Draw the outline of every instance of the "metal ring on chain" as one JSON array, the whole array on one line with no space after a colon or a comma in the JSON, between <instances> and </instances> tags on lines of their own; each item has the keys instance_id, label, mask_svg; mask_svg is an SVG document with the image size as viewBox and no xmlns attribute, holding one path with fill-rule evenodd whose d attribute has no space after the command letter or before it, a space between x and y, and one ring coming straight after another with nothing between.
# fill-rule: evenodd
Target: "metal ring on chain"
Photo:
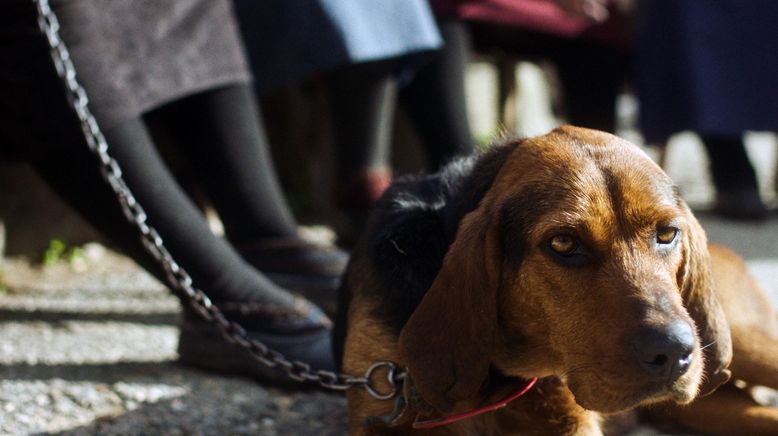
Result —
<instances>
[{"instance_id":1,"label":"metal ring on chain","mask_svg":"<svg viewBox=\"0 0 778 436\"><path fill-rule=\"evenodd\" d=\"M395 397L398 391L398 382L402 381L404 377L404 374L398 374L396 363L389 361L378 361L371 365L366 372L364 378L364 386L369 395L380 400L387 400ZM387 378L390 388L388 392L384 393L379 392L374 386L373 381L374 373L381 368L387 368Z\"/></svg>"},{"instance_id":2,"label":"metal ring on chain","mask_svg":"<svg viewBox=\"0 0 778 436\"><path fill-rule=\"evenodd\" d=\"M249 337L245 329L238 324L227 319L219 308L215 306L204 292L194 286L191 277L174 259L166 248L160 235L147 221L147 215L122 177L121 165L110 155L108 145L96 119L89 108L89 99L85 89L78 81L76 70L67 47L59 36L60 24L48 0L33 0L38 10L38 23L49 44L51 56L58 74L65 85L68 101L78 117L80 125L90 151L98 158L103 177L114 193L126 218L139 232L143 246L163 268L169 285L186 294L191 306L203 319L216 326L224 337L247 350L256 361L266 366L283 368L291 379L303 382L314 382L324 388L336 391L343 391L356 386L363 386L374 398L385 399L393 397L397 391L397 381L402 379L396 370L396 365L391 362L379 362L370 367L364 378L322 370L313 370L307 363L290 360L258 341ZM380 367L387 367L389 380L392 390L390 395L377 392L370 382L373 372Z\"/></svg>"}]
</instances>

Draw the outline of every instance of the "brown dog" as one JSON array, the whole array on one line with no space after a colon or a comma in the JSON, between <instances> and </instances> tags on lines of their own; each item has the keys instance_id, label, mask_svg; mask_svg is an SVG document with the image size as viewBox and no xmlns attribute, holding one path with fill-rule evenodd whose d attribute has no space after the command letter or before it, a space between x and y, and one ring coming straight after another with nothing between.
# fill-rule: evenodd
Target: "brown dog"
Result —
<instances>
[{"instance_id":1,"label":"brown dog","mask_svg":"<svg viewBox=\"0 0 778 436\"><path fill-rule=\"evenodd\" d=\"M778 388L778 316L736 256L724 249L708 248L704 232L666 174L635 146L609 134L565 126L547 135L500 145L483 154L457 161L440 173L397 181L380 201L349 268L343 289L345 307L337 328L345 338L342 369L349 373L363 373L376 361L392 361L406 371L398 400L378 400L358 389L348 393L349 425L353 434L412 432L412 423L469 411L499 399L524 379L539 378L536 385L506 407L424 432L452 434L600 434L604 415L650 404L655 414L663 413L694 429L709 432L778 433L778 409L759 406L731 382L703 399L731 376L747 382ZM374 388L385 393L390 383L373 377Z\"/></svg>"}]
</instances>

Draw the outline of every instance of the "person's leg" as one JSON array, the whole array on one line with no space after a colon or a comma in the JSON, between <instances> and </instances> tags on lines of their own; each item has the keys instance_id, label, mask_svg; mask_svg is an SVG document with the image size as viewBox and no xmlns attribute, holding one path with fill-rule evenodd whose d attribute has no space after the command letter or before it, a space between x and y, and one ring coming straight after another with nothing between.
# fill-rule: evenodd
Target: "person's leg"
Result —
<instances>
[{"instance_id":1,"label":"person's leg","mask_svg":"<svg viewBox=\"0 0 778 436\"><path fill-rule=\"evenodd\" d=\"M232 248L221 239L213 235L200 212L180 188L161 159L142 121L135 118L105 132L111 153L121 166L124 179L148 215L148 220L162 236L165 244L179 263L188 270L197 284L209 291L215 301L253 301L282 305L289 304L291 296L275 286L243 261ZM35 164L40 173L52 186L120 246L135 254L137 250L136 234L121 217L117 201L99 177L97 162L79 142L68 148L58 148Z\"/></svg>"},{"instance_id":2,"label":"person's leg","mask_svg":"<svg viewBox=\"0 0 778 436\"><path fill-rule=\"evenodd\" d=\"M336 228L339 243L348 246L353 245L360 235L369 211L380 196L391 183L392 178L391 161L391 138L397 89L394 73L397 64L392 61L380 61L346 67L331 73L325 78L329 89L337 157L336 204L345 214L346 222Z\"/></svg>"},{"instance_id":3,"label":"person's leg","mask_svg":"<svg viewBox=\"0 0 778 436\"><path fill-rule=\"evenodd\" d=\"M277 178L259 114L250 85L232 85L187 97L150 112L145 117L166 130L184 158L192 164L196 176L206 190L223 223L227 238L237 243L272 238L285 238L297 236L297 224L287 204Z\"/></svg>"},{"instance_id":4,"label":"person's leg","mask_svg":"<svg viewBox=\"0 0 778 436\"><path fill-rule=\"evenodd\" d=\"M575 125L611 132L616 130L616 100L625 80L627 63L626 56L620 49L607 45L578 40L567 41L563 40L555 43L550 55L555 62L562 87L564 103L568 122Z\"/></svg>"},{"instance_id":5,"label":"person's leg","mask_svg":"<svg viewBox=\"0 0 778 436\"><path fill-rule=\"evenodd\" d=\"M347 209L369 208L391 182L391 137L396 99L397 85L394 76L395 62L384 61L352 66L333 72L327 76L327 84L329 88L335 139L338 154L337 165L337 173L341 187L338 200L341 206Z\"/></svg>"},{"instance_id":6,"label":"person's leg","mask_svg":"<svg viewBox=\"0 0 778 436\"><path fill-rule=\"evenodd\" d=\"M452 18L439 21L439 28L445 44L441 51L434 54L432 61L419 69L408 84L400 88L400 96L403 109L407 112L421 137L428 156L429 169L435 171L455 156L472 152L474 143L467 114L467 106L464 86L465 82L465 68L467 64L471 45L467 24Z\"/></svg>"},{"instance_id":7,"label":"person's leg","mask_svg":"<svg viewBox=\"0 0 778 436\"><path fill-rule=\"evenodd\" d=\"M716 203L713 211L722 215L737 219L758 219L766 216L767 210L760 197L758 183L754 169L750 161L743 142L742 137L725 137L710 135L700 135L708 153L712 178L716 189Z\"/></svg>"},{"instance_id":8,"label":"person's leg","mask_svg":"<svg viewBox=\"0 0 778 436\"><path fill-rule=\"evenodd\" d=\"M162 162L148 135L144 124L139 120L131 120L106 132L110 152L119 162L126 182L148 215L148 223L158 230L166 246L176 260L192 277L196 286L204 290L229 316L245 326L250 333L292 357L311 362L315 366L332 367L329 349L329 321L318 308L276 286L244 261L226 242L212 234L199 211L180 189ZM33 163L40 175L79 212L128 254L163 281L161 269L140 244L137 231L126 221L113 194L101 178L97 161L89 152L74 119L71 129L61 135L61 144L52 147ZM260 367L242 350L225 342L211 326L204 323L189 311L186 299L182 298L186 310L178 352L183 362L232 373L239 372L278 381L283 379L279 373Z\"/></svg>"},{"instance_id":9,"label":"person's leg","mask_svg":"<svg viewBox=\"0 0 778 436\"><path fill-rule=\"evenodd\" d=\"M164 127L185 158L191 163L196 177L213 203L223 223L227 237L245 259L278 284L302 292L317 303L329 306L335 305L335 293L348 256L340 250L308 243L297 237L297 224L288 206L277 180L264 129L252 89L249 85L233 85L193 95L158 109L147 115L149 120Z\"/></svg>"}]
</instances>

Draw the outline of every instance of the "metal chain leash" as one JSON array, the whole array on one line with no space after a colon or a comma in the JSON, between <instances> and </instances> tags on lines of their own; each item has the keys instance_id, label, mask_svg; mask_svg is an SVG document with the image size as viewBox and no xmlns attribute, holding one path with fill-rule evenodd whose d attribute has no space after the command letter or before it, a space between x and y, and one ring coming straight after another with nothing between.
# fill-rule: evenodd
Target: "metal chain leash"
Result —
<instances>
[{"instance_id":1,"label":"metal chain leash","mask_svg":"<svg viewBox=\"0 0 778 436\"><path fill-rule=\"evenodd\" d=\"M110 155L106 139L88 105L89 101L85 89L77 80L76 71L68 50L59 35L59 21L51 8L48 0L33 0L38 9L38 24L48 40L56 70L66 86L67 98L79 118L82 130L91 151L98 158L102 176L114 192L126 218L139 231L142 244L164 270L169 285L183 292L193 309L204 319L215 326L226 339L246 349L257 362L268 367L276 367L284 370L290 379L302 382L311 382L329 390L344 391L353 387L363 387L374 399L391 399L398 393L398 384L405 375L393 362L385 361L376 362L360 377L324 370L313 370L308 363L289 359L261 342L251 338L242 326L226 318L221 310L212 303L208 296L194 285L190 276L174 259L163 243L161 236L147 221L147 215L125 182L118 162ZM384 393L376 390L373 379L380 370L386 370L390 390Z\"/></svg>"}]
</instances>

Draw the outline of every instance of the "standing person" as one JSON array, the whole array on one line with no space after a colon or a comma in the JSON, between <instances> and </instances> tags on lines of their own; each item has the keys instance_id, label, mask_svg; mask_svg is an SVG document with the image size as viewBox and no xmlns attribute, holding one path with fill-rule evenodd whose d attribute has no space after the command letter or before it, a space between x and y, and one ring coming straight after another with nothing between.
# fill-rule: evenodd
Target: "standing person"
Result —
<instances>
[{"instance_id":1,"label":"standing person","mask_svg":"<svg viewBox=\"0 0 778 436\"><path fill-rule=\"evenodd\" d=\"M330 320L316 305L282 287L286 282L301 285L309 296L334 298L334 289L347 258L342 251L310 244L297 237L297 225L278 186L229 0L180 0L173 2L104 0L62 1L52 5L61 22L61 35L70 50L81 83L85 86L94 114L107 139L111 155L120 163L125 181L148 214L148 222L157 229L173 257L224 312L247 328L248 334L287 356L324 370L334 368L330 348ZM163 280L162 268L143 250L136 230L124 219L117 200L101 179L97 160L89 152L77 118L65 99L64 89L51 61L47 42L38 28L33 1L14 0L4 5L0 21L0 131L4 158L25 158L58 193L137 262ZM223 340L214 327L196 317L185 298L178 353L183 363L230 373L254 375L270 381L284 380L283 372L261 367L242 349ZM159 154L147 124L151 122L163 125L211 198L225 226L226 240L212 234L199 210L181 188Z\"/></svg>"},{"instance_id":2,"label":"standing person","mask_svg":"<svg viewBox=\"0 0 778 436\"><path fill-rule=\"evenodd\" d=\"M431 170L436 169L455 155L471 151L472 143L464 103L462 50L458 41L448 42L440 52L441 39L427 0L397 0L382 2L371 0L233 0L254 72L258 92L263 93L317 74L322 76L329 91L337 155L337 203L352 216L353 228L359 228L369 209L391 182L391 132L397 103L404 106L421 135ZM449 37L452 32L444 28L444 36ZM340 235L350 241L355 235ZM448 39L461 39L457 34Z\"/></svg>"},{"instance_id":3,"label":"standing person","mask_svg":"<svg viewBox=\"0 0 778 436\"><path fill-rule=\"evenodd\" d=\"M475 48L487 52L494 50L525 58L538 58L551 61L555 67L559 81L567 123L612 132L616 129L615 105L617 97L623 86L628 63L627 24L624 13L610 0L430 0L441 22L452 26L456 24L471 35Z\"/></svg>"},{"instance_id":4,"label":"standing person","mask_svg":"<svg viewBox=\"0 0 778 436\"><path fill-rule=\"evenodd\" d=\"M774 47L778 39L778 3L768 0L741 2L734 0L711 2L692 0L650 0L642 3L639 27L635 47L635 81L640 102L641 128L649 142L665 142L670 135L688 129L699 134L708 152L713 181L717 191L714 211L724 216L739 219L757 219L766 216L767 210L760 197L757 179L743 143L743 133L748 130L778 131L778 88L772 85L778 75L778 60Z\"/></svg>"}]
</instances>

